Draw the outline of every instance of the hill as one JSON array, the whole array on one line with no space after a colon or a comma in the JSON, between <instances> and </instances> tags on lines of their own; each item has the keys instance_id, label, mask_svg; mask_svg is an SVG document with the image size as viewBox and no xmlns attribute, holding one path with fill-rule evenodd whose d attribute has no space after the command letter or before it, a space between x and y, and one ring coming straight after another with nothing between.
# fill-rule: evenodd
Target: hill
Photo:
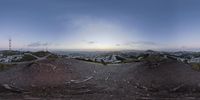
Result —
<instances>
[{"instance_id":1,"label":"hill","mask_svg":"<svg viewBox=\"0 0 200 100\"><path fill-rule=\"evenodd\" d=\"M45 97L56 98L81 99L102 99L107 100L111 98L117 100L124 99L128 100L146 98L152 99L153 98L161 99L162 98L184 98L191 97L197 98L199 94L200 89L199 85L200 81L200 72L192 70L191 66L174 60L167 60L161 63L155 67L151 67L146 61L140 62L118 64L113 64L105 66L101 64L89 62L82 61L71 59L58 58L53 60L48 60L48 59L32 63L26 64L20 64L14 66L8 70L0 72L0 95L3 94L5 95L5 90L12 92L12 93L17 91L17 95L22 96L23 99L25 94L31 97L36 97L41 98ZM18 94L19 91L23 93Z\"/></svg>"}]
</instances>

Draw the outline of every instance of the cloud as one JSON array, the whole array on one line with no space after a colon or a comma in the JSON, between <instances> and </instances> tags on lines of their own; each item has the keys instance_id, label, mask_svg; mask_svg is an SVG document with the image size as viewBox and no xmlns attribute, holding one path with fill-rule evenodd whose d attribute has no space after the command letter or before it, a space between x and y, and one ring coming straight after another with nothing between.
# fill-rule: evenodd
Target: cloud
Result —
<instances>
[{"instance_id":1,"label":"cloud","mask_svg":"<svg viewBox=\"0 0 200 100\"><path fill-rule=\"evenodd\" d=\"M157 46L161 44L149 41L132 41L130 42L125 43L125 45L139 45L152 46Z\"/></svg>"},{"instance_id":2,"label":"cloud","mask_svg":"<svg viewBox=\"0 0 200 100\"><path fill-rule=\"evenodd\" d=\"M35 43L31 43L26 46L31 47L39 47L52 45L49 43L45 43L37 42L33 42Z\"/></svg>"},{"instance_id":3,"label":"cloud","mask_svg":"<svg viewBox=\"0 0 200 100\"><path fill-rule=\"evenodd\" d=\"M163 44L150 41L130 41L123 44L125 45L125 46L129 48L138 49L142 50L151 49L158 49L165 48L168 46L165 44Z\"/></svg>"},{"instance_id":4,"label":"cloud","mask_svg":"<svg viewBox=\"0 0 200 100\"><path fill-rule=\"evenodd\" d=\"M97 42L93 41L90 41L84 40L82 41L88 44L95 44Z\"/></svg>"},{"instance_id":5,"label":"cloud","mask_svg":"<svg viewBox=\"0 0 200 100\"><path fill-rule=\"evenodd\" d=\"M96 42L92 41L89 41L88 44L94 44Z\"/></svg>"},{"instance_id":6,"label":"cloud","mask_svg":"<svg viewBox=\"0 0 200 100\"><path fill-rule=\"evenodd\" d=\"M116 44L116 46L122 46L120 44Z\"/></svg>"},{"instance_id":7,"label":"cloud","mask_svg":"<svg viewBox=\"0 0 200 100\"><path fill-rule=\"evenodd\" d=\"M137 42L131 42L134 44L147 45L153 45L151 46L155 45L153 46L160 45L160 44L154 42L146 41L139 41Z\"/></svg>"}]
</instances>

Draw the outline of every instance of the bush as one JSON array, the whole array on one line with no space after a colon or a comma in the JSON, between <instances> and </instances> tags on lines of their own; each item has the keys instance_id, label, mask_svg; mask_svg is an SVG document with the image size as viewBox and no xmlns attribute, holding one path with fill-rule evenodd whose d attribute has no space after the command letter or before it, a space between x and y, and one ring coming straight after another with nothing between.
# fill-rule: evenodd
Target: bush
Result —
<instances>
[{"instance_id":1,"label":"bush","mask_svg":"<svg viewBox=\"0 0 200 100\"><path fill-rule=\"evenodd\" d=\"M33 52L32 54L38 57L43 57L51 53L49 52L43 51L39 51L37 52Z\"/></svg>"},{"instance_id":2,"label":"bush","mask_svg":"<svg viewBox=\"0 0 200 100\"><path fill-rule=\"evenodd\" d=\"M18 62L29 61L36 60L36 58L30 55L25 55L21 58L23 59L21 59L13 62Z\"/></svg>"},{"instance_id":3,"label":"bush","mask_svg":"<svg viewBox=\"0 0 200 100\"><path fill-rule=\"evenodd\" d=\"M122 61L122 63L130 63L135 62L139 62L141 61L135 58L131 58L133 59L127 59Z\"/></svg>"},{"instance_id":4,"label":"bush","mask_svg":"<svg viewBox=\"0 0 200 100\"><path fill-rule=\"evenodd\" d=\"M105 61L101 59L101 63L106 66L108 63L104 62Z\"/></svg>"},{"instance_id":5,"label":"bush","mask_svg":"<svg viewBox=\"0 0 200 100\"><path fill-rule=\"evenodd\" d=\"M165 60L164 58L158 55L149 55L149 56L144 58L143 60L151 63L156 63L161 62Z\"/></svg>"},{"instance_id":6,"label":"bush","mask_svg":"<svg viewBox=\"0 0 200 100\"><path fill-rule=\"evenodd\" d=\"M116 56L116 59L121 61L125 61L126 59L122 57L118 56Z\"/></svg>"},{"instance_id":7,"label":"bush","mask_svg":"<svg viewBox=\"0 0 200 100\"><path fill-rule=\"evenodd\" d=\"M53 54L48 57L46 58L49 60L55 61L58 57L59 56Z\"/></svg>"},{"instance_id":8,"label":"bush","mask_svg":"<svg viewBox=\"0 0 200 100\"><path fill-rule=\"evenodd\" d=\"M14 51L4 50L6 51L2 51L3 56L10 56L20 54L20 52L18 51Z\"/></svg>"},{"instance_id":9,"label":"bush","mask_svg":"<svg viewBox=\"0 0 200 100\"><path fill-rule=\"evenodd\" d=\"M0 71L3 71L9 68L11 65L4 64L0 64Z\"/></svg>"},{"instance_id":10,"label":"bush","mask_svg":"<svg viewBox=\"0 0 200 100\"><path fill-rule=\"evenodd\" d=\"M193 63L191 64L192 68L193 69L197 71L200 71L200 63Z\"/></svg>"}]
</instances>

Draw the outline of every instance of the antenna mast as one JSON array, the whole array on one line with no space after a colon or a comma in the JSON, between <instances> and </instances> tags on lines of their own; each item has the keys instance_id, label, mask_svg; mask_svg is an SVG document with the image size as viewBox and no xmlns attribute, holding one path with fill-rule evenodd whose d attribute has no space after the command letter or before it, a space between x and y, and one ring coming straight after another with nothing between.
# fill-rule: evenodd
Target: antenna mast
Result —
<instances>
[{"instance_id":1,"label":"antenna mast","mask_svg":"<svg viewBox=\"0 0 200 100\"><path fill-rule=\"evenodd\" d=\"M12 41L10 37L9 40L9 51L11 51L12 43L11 44Z\"/></svg>"}]
</instances>

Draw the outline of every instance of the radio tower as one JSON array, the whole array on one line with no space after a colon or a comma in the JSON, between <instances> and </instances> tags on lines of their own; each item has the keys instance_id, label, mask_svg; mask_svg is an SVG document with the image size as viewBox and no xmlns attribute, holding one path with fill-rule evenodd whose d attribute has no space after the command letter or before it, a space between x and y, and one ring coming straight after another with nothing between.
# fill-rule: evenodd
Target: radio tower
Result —
<instances>
[{"instance_id":1,"label":"radio tower","mask_svg":"<svg viewBox=\"0 0 200 100\"><path fill-rule=\"evenodd\" d=\"M12 48L11 44L12 45L11 41L12 42L11 38L9 38L9 51L11 51L11 46Z\"/></svg>"}]
</instances>

